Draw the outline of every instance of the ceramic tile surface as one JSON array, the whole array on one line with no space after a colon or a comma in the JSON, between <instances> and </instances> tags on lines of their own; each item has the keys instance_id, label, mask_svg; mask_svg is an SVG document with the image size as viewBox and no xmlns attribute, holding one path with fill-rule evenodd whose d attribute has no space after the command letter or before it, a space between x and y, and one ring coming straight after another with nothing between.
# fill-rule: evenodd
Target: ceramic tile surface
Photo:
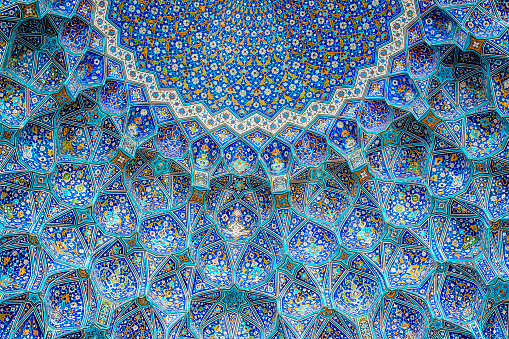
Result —
<instances>
[{"instance_id":1,"label":"ceramic tile surface","mask_svg":"<svg viewBox=\"0 0 509 339\"><path fill-rule=\"evenodd\" d=\"M509 339L509 6L502 0L233 0L37 0L0 0L0 339Z\"/></svg>"}]
</instances>

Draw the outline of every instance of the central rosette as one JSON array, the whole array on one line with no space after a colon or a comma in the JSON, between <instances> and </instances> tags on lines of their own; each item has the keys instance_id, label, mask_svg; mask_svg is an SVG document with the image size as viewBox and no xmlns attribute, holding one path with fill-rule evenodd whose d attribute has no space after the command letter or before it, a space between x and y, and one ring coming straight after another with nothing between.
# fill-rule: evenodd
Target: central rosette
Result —
<instances>
[{"instance_id":1,"label":"central rosette","mask_svg":"<svg viewBox=\"0 0 509 339\"><path fill-rule=\"evenodd\" d=\"M245 338L262 339L267 338L276 330L277 302L275 298L264 294L238 289L235 285L229 289L217 289L194 296L191 301L190 310L190 328L200 339L211 338L227 338L238 339Z\"/></svg>"},{"instance_id":2,"label":"central rosette","mask_svg":"<svg viewBox=\"0 0 509 339\"><path fill-rule=\"evenodd\" d=\"M329 100L336 86L353 86L357 69L375 64L377 48L390 41L389 24L401 11L400 3L394 0L352 1L346 5L340 2L320 1L289 1L285 0L267 1L176 1L172 2L156 1L140 3L127 0L113 0L110 5L109 19L120 28L121 44L137 53L138 68L155 72L160 88L177 88L186 102L204 102L213 114L229 107L241 120L257 112L271 118L284 107L300 110L312 100Z\"/></svg>"}]
</instances>

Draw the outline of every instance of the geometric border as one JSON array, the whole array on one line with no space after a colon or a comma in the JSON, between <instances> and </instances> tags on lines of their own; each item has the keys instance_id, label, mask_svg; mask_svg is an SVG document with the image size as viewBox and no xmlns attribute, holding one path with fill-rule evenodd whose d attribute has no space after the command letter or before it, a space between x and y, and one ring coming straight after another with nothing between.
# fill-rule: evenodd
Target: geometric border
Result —
<instances>
[{"instance_id":1,"label":"geometric border","mask_svg":"<svg viewBox=\"0 0 509 339\"><path fill-rule=\"evenodd\" d=\"M295 125L306 128L316 116L336 116L346 100L361 99L369 81L387 75L390 57L404 49L406 45L405 29L417 18L416 6L412 0L401 0L403 7L402 13L390 23L390 34L393 40L378 48L377 65L357 70L354 88L337 88L331 100L327 103L317 101L311 102L300 112L284 109L271 120L256 113L242 120L238 118L228 109L213 115L206 108L202 103L184 105L177 90L160 90L153 74L137 70L134 54L118 45L118 29L106 20L109 4L108 0L93 0L95 5L93 24L106 38L106 55L123 63L125 68L127 81L146 86L150 103L168 103L177 119L197 118L206 128L211 130L224 125L235 131L239 135L245 134L255 129L259 129L267 133L275 135L288 124Z\"/></svg>"}]
</instances>

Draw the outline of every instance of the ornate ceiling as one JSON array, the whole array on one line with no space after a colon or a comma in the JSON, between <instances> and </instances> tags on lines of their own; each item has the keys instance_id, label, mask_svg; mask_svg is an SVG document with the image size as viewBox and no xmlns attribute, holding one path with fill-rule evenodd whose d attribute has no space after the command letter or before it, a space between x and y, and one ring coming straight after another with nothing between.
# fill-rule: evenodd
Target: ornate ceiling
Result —
<instances>
[{"instance_id":1,"label":"ornate ceiling","mask_svg":"<svg viewBox=\"0 0 509 339\"><path fill-rule=\"evenodd\" d=\"M0 11L0 339L418 339L509 339L509 5L503 0L375 0L371 1L239 0L44 0L33 2L1 0Z\"/></svg>"}]
</instances>

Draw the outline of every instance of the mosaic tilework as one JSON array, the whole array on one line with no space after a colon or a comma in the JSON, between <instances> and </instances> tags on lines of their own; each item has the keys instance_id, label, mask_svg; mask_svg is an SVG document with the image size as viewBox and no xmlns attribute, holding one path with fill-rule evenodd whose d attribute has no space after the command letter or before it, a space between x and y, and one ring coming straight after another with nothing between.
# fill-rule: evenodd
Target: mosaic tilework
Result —
<instances>
[{"instance_id":1,"label":"mosaic tilework","mask_svg":"<svg viewBox=\"0 0 509 339\"><path fill-rule=\"evenodd\" d=\"M507 98L509 83L509 13L503 2L482 0L410 1L204 1L42 0L34 2L0 2L0 338L82 339L220 339L491 339L508 338L509 284L509 135Z\"/></svg>"}]
</instances>

